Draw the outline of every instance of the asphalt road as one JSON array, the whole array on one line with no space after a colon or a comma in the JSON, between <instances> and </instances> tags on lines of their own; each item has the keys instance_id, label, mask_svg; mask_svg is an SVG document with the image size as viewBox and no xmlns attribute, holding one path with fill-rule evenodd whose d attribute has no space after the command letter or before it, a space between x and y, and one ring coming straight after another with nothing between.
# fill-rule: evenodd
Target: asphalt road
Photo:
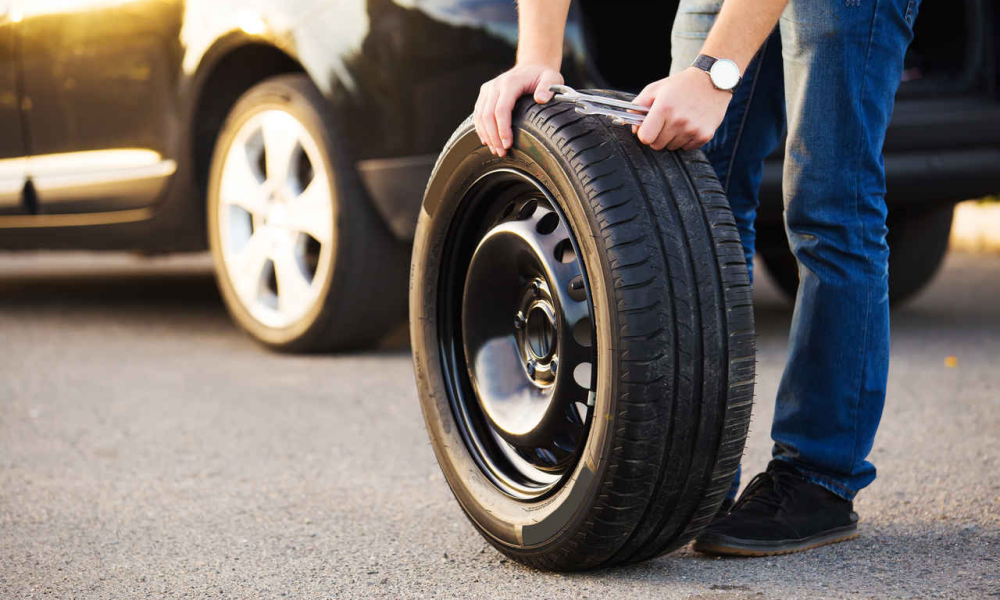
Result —
<instances>
[{"instance_id":1,"label":"asphalt road","mask_svg":"<svg viewBox=\"0 0 1000 600\"><path fill-rule=\"evenodd\" d=\"M310 357L280 356L264 351L232 326L220 303L205 257L145 260L124 256L0 254L0 598L228 597L233 598L697 598L701 599L870 598L1000 598L1000 256L951 255L932 288L893 315L893 345L887 409L873 455L881 476L855 503L863 521L860 539L803 554L765 559L712 559L684 550L645 564L586 574L561 575L536 572L507 561L471 530L439 473L419 414L408 351L393 347L352 355ZM757 405L744 467L752 474L766 464L773 397L783 363L790 309L762 276L758 286L759 355Z\"/></svg>"}]
</instances>

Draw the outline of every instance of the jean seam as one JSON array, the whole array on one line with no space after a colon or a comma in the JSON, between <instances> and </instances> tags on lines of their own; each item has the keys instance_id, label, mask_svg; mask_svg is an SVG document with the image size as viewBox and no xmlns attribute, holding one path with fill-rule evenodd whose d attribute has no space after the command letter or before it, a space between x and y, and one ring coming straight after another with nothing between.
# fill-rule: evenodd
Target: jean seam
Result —
<instances>
[{"instance_id":1,"label":"jean seam","mask_svg":"<svg viewBox=\"0 0 1000 600\"><path fill-rule=\"evenodd\" d=\"M723 184L724 191L728 194L731 177L733 169L733 164L742 139L742 134L745 127L759 77L764 61L764 56L771 37L770 35L765 41L758 53L754 75L738 130L728 162L725 180Z\"/></svg>"},{"instance_id":2,"label":"jean seam","mask_svg":"<svg viewBox=\"0 0 1000 600\"><path fill-rule=\"evenodd\" d=\"M856 174L854 195L855 205L855 217L862 235L862 246L867 238L867 229L860 215L862 167L861 159L866 131L866 122L863 115L865 93L866 95L872 49L876 33L881 0L875 0L869 38L866 51L861 90L858 99L857 109L862 131L855 156L856 163ZM871 302L872 296L871 273L865 278L866 298L864 319L861 368L858 379L857 390L854 400L854 426L851 457L851 461L847 471L853 473L857 461L858 447L857 449L861 398L868 361L869 328L871 316Z\"/></svg>"}]
</instances>

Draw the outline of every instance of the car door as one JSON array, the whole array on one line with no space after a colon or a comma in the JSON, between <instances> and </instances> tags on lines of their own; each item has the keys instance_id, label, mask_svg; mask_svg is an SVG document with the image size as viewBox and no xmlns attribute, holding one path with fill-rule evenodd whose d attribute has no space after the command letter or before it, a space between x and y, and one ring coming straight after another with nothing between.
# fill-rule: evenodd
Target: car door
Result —
<instances>
[{"instance_id":1,"label":"car door","mask_svg":"<svg viewBox=\"0 0 1000 600\"><path fill-rule=\"evenodd\" d=\"M0 0L0 215L20 213L23 209L21 200L25 181L25 149L20 110L20 99L17 82L17 27L21 18L11 0Z\"/></svg>"},{"instance_id":2,"label":"car door","mask_svg":"<svg viewBox=\"0 0 1000 600\"><path fill-rule=\"evenodd\" d=\"M20 29L24 75L24 112L31 152L27 169L43 213L86 213L149 207L158 199L177 166L169 151L180 127L176 109L176 83L182 52L180 37L183 0L28 0L22 4L23 14Z\"/></svg>"}]
</instances>

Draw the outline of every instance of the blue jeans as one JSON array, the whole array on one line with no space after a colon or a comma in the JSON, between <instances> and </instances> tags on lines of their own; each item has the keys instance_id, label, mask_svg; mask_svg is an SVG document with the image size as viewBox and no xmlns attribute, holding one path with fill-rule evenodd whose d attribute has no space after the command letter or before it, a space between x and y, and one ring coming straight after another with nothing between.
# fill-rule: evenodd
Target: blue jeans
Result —
<instances>
[{"instance_id":1,"label":"blue jeans","mask_svg":"<svg viewBox=\"0 0 1000 600\"><path fill-rule=\"evenodd\" d=\"M755 233L754 226L764 158L774 150L787 129L783 182L785 230L799 266L799 285L792 320L788 359L778 390L772 427L773 457L793 464L806 479L849 499L875 479L876 469L868 459L884 405L889 357L888 260L884 168L882 148L920 0L791 0L775 31L750 65L714 138L704 149L724 186L737 221L751 275ZM681 0L672 35L672 71L684 70L695 59L723 0ZM738 475L730 494L738 489Z\"/></svg>"}]
</instances>

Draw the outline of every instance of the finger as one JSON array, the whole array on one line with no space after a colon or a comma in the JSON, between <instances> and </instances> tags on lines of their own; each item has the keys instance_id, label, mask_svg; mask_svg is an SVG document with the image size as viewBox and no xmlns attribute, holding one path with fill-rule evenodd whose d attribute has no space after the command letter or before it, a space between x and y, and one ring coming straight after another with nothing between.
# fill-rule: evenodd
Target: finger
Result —
<instances>
[{"instance_id":1,"label":"finger","mask_svg":"<svg viewBox=\"0 0 1000 600\"><path fill-rule=\"evenodd\" d=\"M712 137L706 136L702 133L697 134L689 141L684 145L682 149L687 151L694 150L700 148L704 146L710 141Z\"/></svg>"},{"instance_id":2,"label":"finger","mask_svg":"<svg viewBox=\"0 0 1000 600\"><path fill-rule=\"evenodd\" d=\"M534 99L537 103L544 104L551 100L554 94L549 88L554 85L562 84L563 80L562 76L555 72L547 71L542 74L534 92Z\"/></svg>"},{"instance_id":3,"label":"finger","mask_svg":"<svg viewBox=\"0 0 1000 600\"><path fill-rule=\"evenodd\" d=\"M495 117L500 144L497 148L499 152L499 156L504 156L507 149L511 147L512 143L511 117L514 106L518 96L517 90L508 88L502 90L498 97L494 114Z\"/></svg>"},{"instance_id":4,"label":"finger","mask_svg":"<svg viewBox=\"0 0 1000 600\"><path fill-rule=\"evenodd\" d=\"M667 149L673 151L681 150L694 140L696 136L692 133L685 134L678 134L671 140L665 144Z\"/></svg>"},{"instance_id":5,"label":"finger","mask_svg":"<svg viewBox=\"0 0 1000 600\"><path fill-rule=\"evenodd\" d=\"M664 149L674 138L678 133L665 127L664 127L656 138L649 146L651 148L658 151Z\"/></svg>"},{"instance_id":6,"label":"finger","mask_svg":"<svg viewBox=\"0 0 1000 600\"><path fill-rule=\"evenodd\" d=\"M671 151L678 150L683 144L687 142L693 137L696 130L690 124L686 118L675 118L669 121L663 129L670 133L670 138L665 140L662 146Z\"/></svg>"},{"instance_id":7,"label":"finger","mask_svg":"<svg viewBox=\"0 0 1000 600\"><path fill-rule=\"evenodd\" d=\"M647 115L639 128L636 135L641 143L649 145L655 143L660 136L666 122L666 117L663 110L657 110L655 105Z\"/></svg>"},{"instance_id":8,"label":"finger","mask_svg":"<svg viewBox=\"0 0 1000 600\"><path fill-rule=\"evenodd\" d=\"M483 146L487 145L485 134L485 129L482 120L482 111L485 98L487 94L488 84L484 84L481 88L474 108L473 117L473 122L478 136Z\"/></svg>"},{"instance_id":9,"label":"finger","mask_svg":"<svg viewBox=\"0 0 1000 600\"><path fill-rule=\"evenodd\" d=\"M483 114L482 116L487 143L492 153L496 154L501 145L495 117L495 111L499 90L497 85L492 85L483 107Z\"/></svg>"}]
</instances>

